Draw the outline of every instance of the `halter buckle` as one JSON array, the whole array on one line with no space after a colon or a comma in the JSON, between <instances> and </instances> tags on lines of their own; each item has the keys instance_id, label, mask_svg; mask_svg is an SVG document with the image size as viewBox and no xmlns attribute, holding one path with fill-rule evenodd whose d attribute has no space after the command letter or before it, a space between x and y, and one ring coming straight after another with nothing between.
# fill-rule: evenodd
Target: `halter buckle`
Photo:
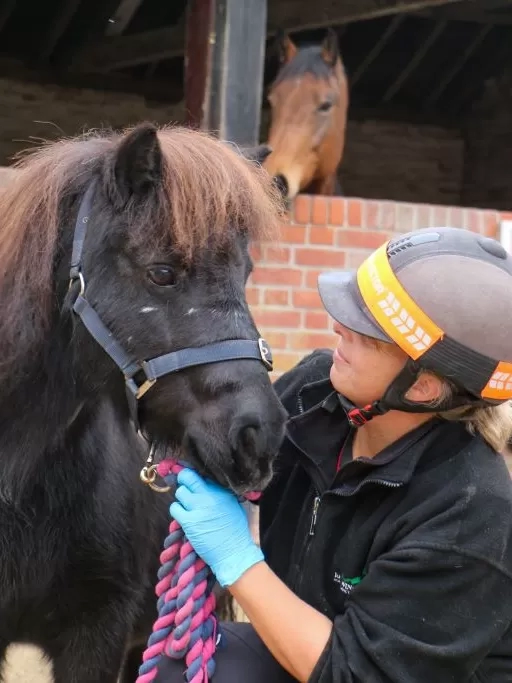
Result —
<instances>
[{"instance_id":1,"label":"halter buckle","mask_svg":"<svg viewBox=\"0 0 512 683\"><path fill-rule=\"evenodd\" d=\"M273 370L273 362L272 353L270 348L264 338L259 337L258 341L258 345L260 353L261 359L263 363L269 372Z\"/></svg>"},{"instance_id":2,"label":"halter buckle","mask_svg":"<svg viewBox=\"0 0 512 683\"><path fill-rule=\"evenodd\" d=\"M146 379L141 385L137 385L137 384L133 377L126 377L126 384L137 400L144 396L151 387L156 383L157 379Z\"/></svg>"},{"instance_id":3,"label":"halter buckle","mask_svg":"<svg viewBox=\"0 0 512 683\"><path fill-rule=\"evenodd\" d=\"M142 362L140 367L137 367L133 373L127 374L125 372L125 379L127 387L134 396L138 400L147 393L148 390L156 383L157 379L156 377L149 376L147 372L147 366L146 361ZM135 377L139 372L143 372L145 376L145 380L139 385L135 379Z\"/></svg>"}]
</instances>

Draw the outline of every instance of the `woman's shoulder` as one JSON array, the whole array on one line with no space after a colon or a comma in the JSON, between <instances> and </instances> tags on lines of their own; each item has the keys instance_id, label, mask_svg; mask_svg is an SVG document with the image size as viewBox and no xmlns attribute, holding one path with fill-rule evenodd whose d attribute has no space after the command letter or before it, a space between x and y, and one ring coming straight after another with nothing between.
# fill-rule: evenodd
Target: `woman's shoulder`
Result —
<instances>
[{"instance_id":1,"label":"woman's shoulder","mask_svg":"<svg viewBox=\"0 0 512 683\"><path fill-rule=\"evenodd\" d=\"M415 472L407 496L411 506L408 513L411 530L416 538L422 537L439 546L449 546L464 553L488 559L512 573L512 480L503 456L495 451L478 435L467 435L461 448L450 453L429 453L423 465ZM466 429L461 425L446 424L444 430ZM433 459L428 465L428 456Z\"/></svg>"}]
</instances>

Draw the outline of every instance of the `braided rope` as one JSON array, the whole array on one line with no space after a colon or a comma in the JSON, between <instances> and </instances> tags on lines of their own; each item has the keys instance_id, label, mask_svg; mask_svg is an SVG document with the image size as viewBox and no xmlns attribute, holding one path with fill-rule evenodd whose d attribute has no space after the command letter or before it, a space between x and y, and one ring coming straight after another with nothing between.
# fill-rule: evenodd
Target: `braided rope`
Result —
<instances>
[{"instance_id":1,"label":"braided rope","mask_svg":"<svg viewBox=\"0 0 512 683\"><path fill-rule=\"evenodd\" d=\"M158 616L153 626L139 671L137 683L149 683L155 679L159 661L164 655L176 660L185 658L186 664L185 680L189 683L208 683L216 671L214 658L217 634L217 619L214 613L216 603L213 589L215 578L209 567L198 557L177 521L171 520L168 533L160 559L161 566L158 573L158 582L156 587ZM175 486L177 474L184 468L174 460L163 460L156 469L168 486Z\"/></svg>"},{"instance_id":2,"label":"braided rope","mask_svg":"<svg viewBox=\"0 0 512 683\"><path fill-rule=\"evenodd\" d=\"M210 569L196 553L176 520L171 520L168 533L160 559L160 566L156 588L158 616L154 624L143 658L136 683L149 683L156 678L161 657L166 656L176 660L184 658L186 663L185 680L189 683L208 683L215 673L215 662L214 658L217 642L218 624L215 612L216 601L213 592L215 577ZM185 466L174 460L168 458L157 465L158 473L169 487L175 487L177 475ZM259 498L260 493L247 493L245 499L252 500Z\"/></svg>"}]
</instances>

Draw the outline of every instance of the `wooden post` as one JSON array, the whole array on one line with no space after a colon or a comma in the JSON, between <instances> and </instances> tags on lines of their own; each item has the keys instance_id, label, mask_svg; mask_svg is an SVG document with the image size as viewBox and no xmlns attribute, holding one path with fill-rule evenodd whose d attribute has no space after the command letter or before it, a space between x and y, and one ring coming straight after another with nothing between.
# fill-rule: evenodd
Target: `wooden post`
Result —
<instances>
[{"instance_id":1,"label":"wooden post","mask_svg":"<svg viewBox=\"0 0 512 683\"><path fill-rule=\"evenodd\" d=\"M187 19L185 69L185 100L188 124L212 131L222 138L240 145L250 146L258 144L261 112L267 15L266 0L191 0Z\"/></svg>"},{"instance_id":2,"label":"wooden post","mask_svg":"<svg viewBox=\"0 0 512 683\"><path fill-rule=\"evenodd\" d=\"M209 77L212 49L212 41L214 26L214 12L215 0L189 0L187 7L187 13L185 35L185 61L184 80L186 125L195 128L205 128L205 113L207 106L207 94L209 87Z\"/></svg>"}]
</instances>

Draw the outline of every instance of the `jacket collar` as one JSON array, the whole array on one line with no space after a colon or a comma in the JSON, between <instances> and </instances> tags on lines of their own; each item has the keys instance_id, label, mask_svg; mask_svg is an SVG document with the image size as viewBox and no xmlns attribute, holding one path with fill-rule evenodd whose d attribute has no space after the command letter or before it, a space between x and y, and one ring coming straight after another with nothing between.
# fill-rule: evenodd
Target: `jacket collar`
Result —
<instances>
[{"instance_id":1,"label":"jacket collar","mask_svg":"<svg viewBox=\"0 0 512 683\"><path fill-rule=\"evenodd\" d=\"M337 491L341 492L360 485L362 479L374 479L394 485L403 485L409 482L421 459L427 450L443 457L447 457L472 437L462 424L435 418L408 433L372 458L362 458L347 464L337 476L334 484ZM288 421L288 436L315 468L326 486L331 485L333 461L351 429L343 409L329 379L306 384L299 393L298 401L301 412ZM441 440L440 449L434 448L437 440Z\"/></svg>"},{"instance_id":2,"label":"jacket collar","mask_svg":"<svg viewBox=\"0 0 512 683\"><path fill-rule=\"evenodd\" d=\"M313 408L319 408L328 399L331 412L335 406L333 402L337 395L329 379L328 378L306 384L298 391L298 403L300 410L299 416L307 412ZM336 399L334 403L339 403Z\"/></svg>"},{"instance_id":3,"label":"jacket collar","mask_svg":"<svg viewBox=\"0 0 512 683\"><path fill-rule=\"evenodd\" d=\"M348 464L336 479L335 485L336 489L346 490L358 485L362 479L377 479L383 483L399 486L405 485L410 481L424 454L431 449L432 443L454 425L435 418L404 435L372 458L362 457Z\"/></svg>"}]
</instances>

